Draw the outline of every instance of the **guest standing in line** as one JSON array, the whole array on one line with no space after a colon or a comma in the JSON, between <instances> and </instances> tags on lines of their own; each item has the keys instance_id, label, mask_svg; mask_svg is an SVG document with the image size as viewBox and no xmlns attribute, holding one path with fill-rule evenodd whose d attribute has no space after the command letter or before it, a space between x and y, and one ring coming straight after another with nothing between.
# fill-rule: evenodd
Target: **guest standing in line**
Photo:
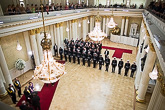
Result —
<instances>
[{"instance_id":1,"label":"guest standing in line","mask_svg":"<svg viewBox=\"0 0 165 110\"><path fill-rule=\"evenodd\" d=\"M32 101L32 105L33 105L35 110L41 110L40 103L40 98L35 92L33 95Z\"/></svg>"},{"instance_id":2,"label":"guest standing in line","mask_svg":"<svg viewBox=\"0 0 165 110\"><path fill-rule=\"evenodd\" d=\"M137 67L135 61L131 66L131 73L130 77L132 77L133 79L134 73L136 71Z\"/></svg>"},{"instance_id":3,"label":"guest standing in line","mask_svg":"<svg viewBox=\"0 0 165 110\"><path fill-rule=\"evenodd\" d=\"M112 73L115 73L115 69L117 65L117 61L115 56L114 59L112 61Z\"/></svg>"},{"instance_id":4,"label":"guest standing in line","mask_svg":"<svg viewBox=\"0 0 165 110\"><path fill-rule=\"evenodd\" d=\"M58 56L58 48L56 44L55 44L53 48L54 50L55 56Z\"/></svg>"},{"instance_id":5,"label":"guest standing in line","mask_svg":"<svg viewBox=\"0 0 165 110\"><path fill-rule=\"evenodd\" d=\"M99 70L103 69L102 68L102 65L104 65L104 61L102 55L100 55L99 60Z\"/></svg>"},{"instance_id":6,"label":"guest standing in line","mask_svg":"<svg viewBox=\"0 0 165 110\"><path fill-rule=\"evenodd\" d=\"M67 62L67 58L68 52L67 48L64 49L64 55L66 63Z\"/></svg>"},{"instance_id":7,"label":"guest standing in line","mask_svg":"<svg viewBox=\"0 0 165 110\"><path fill-rule=\"evenodd\" d=\"M119 67L118 74L121 74L121 70L123 67L124 62L122 61L122 57L118 64L118 69Z\"/></svg>"},{"instance_id":8,"label":"guest standing in line","mask_svg":"<svg viewBox=\"0 0 165 110\"><path fill-rule=\"evenodd\" d=\"M125 62L125 75L123 76L127 76L128 74L129 68L130 70L130 64L128 59L126 64Z\"/></svg>"},{"instance_id":9,"label":"guest standing in line","mask_svg":"<svg viewBox=\"0 0 165 110\"><path fill-rule=\"evenodd\" d=\"M60 47L59 52L61 61L62 59L63 61L63 49Z\"/></svg>"},{"instance_id":10,"label":"guest standing in line","mask_svg":"<svg viewBox=\"0 0 165 110\"><path fill-rule=\"evenodd\" d=\"M106 69L105 71L109 72L108 71L109 66L110 64L110 60L108 55L105 59Z\"/></svg>"},{"instance_id":11,"label":"guest standing in line","mask_svg":"<svg viewBox=\"0 0 165 110\"><path fill-rule=\"evenodd\" d=\"M104 51L105 57L105 58L109 55L109 51L106 49L105 53Z\"/></svg>"},{"instance_id":12,"label":"guest standing in line","mask_svg":"<svg viewBox=\"0 0 165 110\"><path fill-rule=\"evenodd\" d=\"M9 86L7 90L7 91L11 98L13 103L16 104L17 100L16 99L16 91L14 87L12 86L14 85L9 84Z\"/></svg>"},{"instance_id":13,"label":"guest standing in line","mask_svg":"<svg viewBox=\"0 0 165 110\"><path fill-rule=\"evenodd\" d=\"M87 55L88 63L88 67L90 67L91 55L89 51L88 53L88 57Z\"/></svg>"},{"instance_id":14,"label":"guest standing in line","mask_svg":"<svg viewBox=\"0 0 165 110\"><path fill-rule=\"evenodd\" d=\"M21 95L21 85L18 79L19 78L15 78L15 80L14 85L18 92L18 96L21 97L22 93Z\"/></svg>"},{"instance_id":15,"label":"guest standing in line","mask_svg":"<svg viewBox=\"0 0 165 110\"><path fill-rule=\"evenodd\" d=\"M26 85L24 92L25 97L27 102L31 103L31 97L32 99L31 93L27 86Z\"/></svg>"},{"instance_id":16,"label":"guest standing in line","mask_svg":"<svg viewBox=\"0 0 165 110\"><path fill-rule=\"evenodd\" d=\"M33 83L31 82L29 82L29 87L28 88L30 91L30 93L34 92L34 90Z\"/></svg>"}]
</instances>

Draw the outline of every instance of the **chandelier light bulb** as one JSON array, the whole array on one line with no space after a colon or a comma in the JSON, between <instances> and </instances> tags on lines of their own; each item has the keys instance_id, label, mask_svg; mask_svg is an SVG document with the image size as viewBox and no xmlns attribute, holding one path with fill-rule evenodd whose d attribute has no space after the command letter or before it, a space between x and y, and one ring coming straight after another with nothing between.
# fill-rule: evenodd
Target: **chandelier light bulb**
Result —
<instances>
[{"instance_id":1,"label":"chandelier light bulb","mask_svg":"<svg viewBox=\"0 0 165 110\"><path fill-rule=\"evenodd\" d=\"M67 26L66 31L69 32L69 28Z\"/></svg>"},{"instance_id":2,"label":"chandelier light bulb","mask_svg":"<svg viewBox=\"0 0 165 110\"><path fill-rule=\"evenodd\" d=\"M15 48L19 51L22 50L22 47L18 41L17 42L17 48Z\"/></svg>"},{"instance_id":3,"label":"chandelier light bulb","mask_svg":"<svg viewBox=\"0 0 165 110\"><path fill-rule=\"evenodd\" d=\"M109 23L107 25L108 28L113 28L117 25L114 21L113 17L111 17Z\"/></svg>"}]
</instances>

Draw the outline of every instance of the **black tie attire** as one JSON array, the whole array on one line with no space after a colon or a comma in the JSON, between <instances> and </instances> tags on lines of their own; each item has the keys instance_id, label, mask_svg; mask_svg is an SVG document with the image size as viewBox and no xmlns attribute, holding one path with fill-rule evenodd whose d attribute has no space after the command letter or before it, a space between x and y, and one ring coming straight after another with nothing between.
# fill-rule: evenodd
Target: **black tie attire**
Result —
<instances>
[{"instance_id":1,"label":"black tie attire","mask_svg":"<svg viewBox=\"0 0 165 110\"><path fill-rule=\"evenodd\" d=\"M105 58L109 55L109 51L105 51L104 54L105 54Z\"/></svg>"},{"instance_id":2,"label":"black tie attire","mask_svg":"<svg viewBox=\"0 0 165 110\"><path fill-rule=\"evenodd\" d=\"M130 77L132 77L133 79L134 73L136 70L137 66L134 64L132 64L131 67L131 73Z\"/></svg>"},{"instance_id":3,"label":"black tie attire","mask_svg":"<svg viewBox=\"0 0 165 110\"><path fill-rule=\"evenodd\" d=\"M56 57L57 56L57 52L58 48L57 45L54 45L53 49L54 47L54 51Z\"/></svg>"},{"instance_id":4,"label":"black tie attire","mask_svg":"<svg viewBox=\"0 0 165 110\"><path fill-rule=\"evenodd\" d=\"M95 54L93 57L93 68L96 68L97 56Z\"/></svg>"},{"instance_id":5,"label":"black tie attire","mask_svg":"<svg viewBox=\"0 0 165 110\"><path fill-rule=\"evenodd\" d=\"M63 49L61 47L59 50L60 55L60 59L63 60Z\"/></svg>"},{"instance_id":6,"label":"black tie attire","mask_svg":"<svg viewBox=\"0 0 165 110\"><path fill-rule=\"evenodd\" d=\"M112 60L112 73L115 73L115 69L117 65L117 60Z\"/></svg>"},{"instance_id":7,"label":"black tie attire","mask_svg":"<svg viewBox=\"0 0 165 110\"><path fill-rule=\"evenodd\" d=\"M14 82L14 85L18 92L18 95L20 98L21 94L21 85L19 81L20 80L18 80Z\"/></svg>"},{"instance_id":8,"label":"black tie attire","mask_svg":"<svg viewBox=\"0 0 165 110\"><path fill-rule=\"evenodd\" d=\"M64 54L65 60L67 63L67 60L68 50L66 49L64 49Z\"/></svg>"},{"instance_id":9,"label":"black tie attire","mask_svg":"<svg viewBox=\"0 0 165 110\"><path fill-rule=\"evenodd\" d=\"M121 74L121 70L123 67L123 61L119 61L118 65L119 71L118 69L118 74Z\"/></svg>"},{"instance_id":10,"label":"black tie attire","mask_svg":"<svg viewBox=\"0 0 165 110\"><path fill-rule=\"evenodd\" d=\"M76 59L76 54L77 54L74 50L73 53L73 63L75 63Z\"/></svg>"},{"instance_id":11,"label":"black tie attire","mask_svg":"<svg viewBox=\"0 0 165 110\"><path fill-rule=\"evenodd\" d=\"M92 54L88 54L88 58L87 56L88 62L88 67L90 67L91 55Z\"/></svg>"},{"instance_id":12,"label":"black tie attire","mask_svg":"<svg viewBox=\"0 0 165 110\"><path fill-rule=\"evenodd\" d=\"M108 73L108 69L110 64L110 60L111 59L107 58L105 60L106 68L105 72L106 70Z\"/></svg>"},{"instance_id":13,"label":"black tie attire","mask_svg":"<svg viewBox=\"0 0 165 110\"><path fill-rule=\"evenodd\" d=\"M10 86L7 90L7 91L11 98L14 104L16 104L16 91L13 86L11 88Z\"/></svg>"},{"instance_id":14,"label":"black tie attire","mask_svg":"<svg viewBox=\"0 0 165 110\"><path fill-rule=\"evenodd\" d=\"M103 57L100 57L99 60L99 70L101 70L102 66L103 64L104 66L104 62Z\"/></svg>"},{"instance_id":15,"label":"black tie attire","mask_svg":"<svg viewBox=\"0 0 165 110\"><path fill-rule=\"evenodd\" d=\"M79 50L77 53L77 56L78 64L80 64L80 60L81 54Z\"/></svg>"},{"instance_id":16,"label":"black tie attire","mask_svg":"<svg viewBox=\"0 0 165 110\"><path fill-rule=\"evenodd\" d=\"M85 66L86 54L87 53L83 53L82 56L83 65Z\"/></svg>"},{"instance_id":17,"label":"black tie attire","mask_svg":"<svg viewBox=\"0 0 165 110\"><path fill-rule=\"evenodd\" d=\"M125 63L125 75L123 76L127 76L128 74L128 72L130 68L130 63Z\"/></svg>"}]
</instances>

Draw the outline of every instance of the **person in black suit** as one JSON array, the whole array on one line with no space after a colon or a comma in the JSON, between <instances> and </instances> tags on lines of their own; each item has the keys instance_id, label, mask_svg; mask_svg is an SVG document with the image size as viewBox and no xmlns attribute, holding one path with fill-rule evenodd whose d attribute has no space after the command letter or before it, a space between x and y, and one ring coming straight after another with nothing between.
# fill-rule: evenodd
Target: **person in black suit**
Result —
<instances>
[{"instance_id":1,"label":"person in black suit","mask_svg":"<svg viewBox=\"0 0 165 110\"><path fill-rule=\"evenodd\" d=\"M125 75L123 76L127 76L128 74L129 68L130 70L130 64L128 59L126 64L125 62Z\"/></svg>"},{"instance_id":2,"label":"person in black suit","mask_svg":"<svg viewBox=\"0 0 165 110\"><path fill-rule=\"evenodd\" d=\"M117 65L117 61L115 56L114 59L112 61L112 73L115 73L115 69Z\"/></svg>"},{"instance_id":3,"label":"person in black suit","mask_svg":"<svg viewBox=\"0 0 165 110\"><path fill-rule=\"evenodd\" d=\"M73 50L73 63L75 63L76 59L76 54L77 54L74 48Z\"/></svg>"},{"instance_id":4,"label":"person in black suit","mask_svg":"<svg viewBox=\"0 0 165 110\"><path fill-rule=\"evenodd\" d=\"M80 60L81 54L79 50L77 53L77 56L78 64L80 64Z\"/></svg>"},{"instance_id":5,"label":"person in black suit","mask_svg":"<svg viewBox=\"0 0 165 110\"><path fill-rule=\"evenodd\" d=\"M83 52L82 57L83 66L85 66L86 54L86 52Z\"/></svg>"},{"instance_id":6,"label":"person in black suit","mask_svg":"<svg viewBox=\"0 0 165 110\"><path fill-rule=\"evenodd\" d=\"M29 110L27 105L26 104L25 100L23 100L21 105L19 106L20 110Z\"/></svg>"},{"instance_id":7,"label":"person in black suit","mask_svg":"<svg viewBox=\"0 0 165 110\"><path fill-rule=\"evenodd\" d=\"M67 62L67 59L68 51L66 47L64 50L65 61Z\"/></svg>"},{"instance_id":8,"label":"person in black suit","mask_svg":"<svg viewBox=\"0 0 165 110\"><path fill-rule=\"evenodd\" d=\"M96 52L95 54L94 52L93 59L93 68L96 68L97 56Z\"/></svg>"},{"instance_id":9,"label":"person in black suit","mask_svg":"<svg viewBox=\"0 0 165 110\"><path fill-rule=\"evenodd\" d=\"M88 67L90 67L91 55L89 51L88 53L88 57L87 55L88 63Z\"/></svg>"},{"instance_id":10,"label":"person in black suit","mask_svg":"<svg viewBox=\"0 0 165 110\"><path fill-rule=\"evenodd\" d=\"M36 110L41 110L40 105L40 97L35 93L33 93L32 104L35 109Z\"/></svg>"},{"instance_id":11,"label":"person in black suit","mask_svg":"<svg viewBox=\"0 0 165 110\"><path fill-rule=\"evenodd\" d=\"M105 58L109 55L109 51L106 49L105 53L104 51L105 57Z\"/></svg>"},{"instance_id":12,"label":"person in black suit","mask_svg":"<svg viewBox=\"0 0 165 110\"><path fill-rule=\"evenodd\" d=\"M53 47L55 55L56 57L58 54L58 48L56 44L53 46Z\"/></svg>"},{"instance_id":13,"label":"person in black suit","mask_svg":"<svg viewBox=\"0 0 165 110\"><path fill-rule=\"evenodd\" d=\"M103 64L104 66L104 61L102 55L100 55L99 60L99 70L101 70L102 66Z\"/></svg>"},{"instance_id":14,"label":"person in black suit","mask_svg":"<svg viewBox=\"0 0 165 110\"><path fill-rule=\"evenodd\" d=\"M108 71L109 66L110 64L110 60L108 55L105 59L106 69L105 71L109 72Z\"/></svg>"},{"instance_id":15,"label":"person in black suit","mask_svg":"<svg viewBox=\"0 0 165 110\"><path fill-rule=\"evenodd\" d=\"M27 86L26 85L24 92L25 98L26 96L26 102L27 100L30 104L31 102L31 93Z\"/></svg>"},{"instance_id":16,"label":"person in black suit","mask_svg":"<svg viewBox=\"0 0 165 110\"><path fill-rule=\"evenodd\" d=\"M118 74L121 74L121 70L123 67L123 63L125 62L122 61L122 57L118 64L118 69L119 67Z\"/></svg>"},{"instance_id":17,"label":"person in black suit","mask_svg":"<svg viewBox=\"0 0 165 110\"><path fill-rule=\"evenodd\" d=\"M7 91L11 98L14 104L16 104L17 100L16 99L16 91L14 87L12 86L14 85L9 84L9 89L8 87Z\"/></svg>"},{"instance_id":18,"label":"person in black suit","mask_svg":"<svg viewBox=\"0 0 165 110\"><path fill-rule=\"evenodd\" d=\"M71 49L69 47L68 54L69 58L69 62L71 62L71 58L72 54Z\"/></svg>"},{"instance_id":19,"label":"person in black suit","mask_svg":"<svg viewBox=\"0 0 165 110\"><path fill-rule=\"evenodd\" d=\"M62 59L63 61L63 49L60 47L59 52L61 61Z\"/></svg>"},{"instance_id":20,"label":"person in black suit","mask_svg":"<svg viewBox=\"0 0 165 110\"><path fill-rule=\"evenodd\" d=\"M19 78L15 78L15 80L14 85L18 92L18 96L21 97L22 93L21 95L21 85L18 79Z\"/></svg>"},{"instance_id":21,"label":"person in black suit","mask_svg":"<svg viewBox=\"0 0 165 110\"><path fill-rule=\"evenodd\" d=\"M132 77L133 79L134 73L136 71L137 67L135 61L131 66L131 73L130 77Z\"/></svg>"}]
</instances>

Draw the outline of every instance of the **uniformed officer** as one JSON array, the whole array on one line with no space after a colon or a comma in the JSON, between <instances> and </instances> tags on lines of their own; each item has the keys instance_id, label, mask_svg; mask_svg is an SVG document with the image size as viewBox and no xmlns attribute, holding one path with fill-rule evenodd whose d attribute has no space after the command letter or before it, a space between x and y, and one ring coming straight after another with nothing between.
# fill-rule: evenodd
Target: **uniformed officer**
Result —
<instances>
[{"instance_id":1,"label":"uniformed officer","mask_svg":"<svg viewBox=\"0 0 165 110\"><path fill-rule=\"evenodd\" d=\"M101 70L102 66L103 64L104 66L104 61L102 55L100 55L99 60L99 70Z\"/></svg>"},{"instance_id":2,"label":"uniformed officer","mask_svg":"<svg viewBox=\"0 0 165 110\"><path fill-rule=\"evenodd\" d=\"M73 62L74 64L76 60L76 56L77 54L74 48L73 50Z\"/></svg>"},{"instance_id":3,"label":"uniformed officer","mask_svg":"<svg viewBox=\"0 0 165 110\"><path fill-rule=\"evenodd\" d=\"M90 67L91 55L89 51L88 53L88 57L87 55L88 63L88 67Z\"/></svg>"},{"instance_id":4,"label":"uniformed officer","mask_svg":"<svg viewBox=\"0 0 165 110\"><path fill-rule=\"evenodd\" d=\"M118 69L119 67L118 74L121 74L121 70L123 67L123 63L125 62L122 61L122 57L118 64Z\"/></svg>"},{"instance_id":5,"label":"uniformed officer","mask_svg":"<svg viewBox=\"0 0 165 110\"><path fill-rule=\"evenodd\" d=\"M110 64L110 60L108 55L105 59L106 69L105 71L109 72L108 71L109 66Z\"/></svg>"},{"instance_id":6,"label":"uniformed officer","mask_svg":"<svg viewBox=\"0 0 165 110\"><path fill-rule=\"evenodd\" d=\"M54 48L54 52L56 57L58 54L57 50L58 52L58 48L56 44L55 44L53 48Z\"/></svg>"},{"instance_id":7,"label":"uniformed officer","mask_svg":"<svg viewBox=\"0 0 165 110\"><path fill-rule=\"evenodd\" d=\"M135 61L131 66L131 73L130 77L132 77L133 79L134 73L135 72L137 67Z\"/></svg>"},{"instance_id":8,"label":"uniformed officer","mask_svg":"<svg viewBox=\"0 0 165 110\"><path fill-rule=\"evenodd\" d=\"M62 59L63 61L63 49L60 47L59 52L61 61Z\"/></svg>"},{"instance_id":9,"label":"uniformed officer","mask_svg":"<svg viewBox=\"0 0 165 110\"><path fill-rule=\"evenodd\" d=\"M109 51L106 49L105 53L104 51L105 57L105 58L109 55Z\"/></svg>"},{"instance_id":10,"label":"uniformed officer","mask_svg":"<svg viewBox=\"0 0 165 110\"><path fill-rule=\"evenodd\" d=\"M78 64L80 64L80 60L81 54L79 50L77 53L77 56Z\"/></svg>"},{"instance_id":11,"label":"uniformed officer","mask_svg":"<svg viewBox=\"0 0 165 110\"><path fill-rule=\"evenodd\" d=\"M117 61L115 56L114 59L112 61L112 73L115 73L115 69L117 65Z\"/></svg>"},{"instance_id":12,"label":"uniformed officer","mask_svg":"<svg viewBox=\"0 0 165 110\"><path fill-rule=\"evenodd\" d=\"M96 52L95 54L94 52L93 59L93 68L96 68L97 56Z\"/></svg>"},{"instance_id":13,"label":"uniformed officer","mask_svg":"<svg viewBox=\"0 0 165 110\"><path fill-rule=\"evenodd\" d=\"M18 92L18 95L20 98L21 94L21 85L18 79L19 78L15 78L15 80L14 85Z\"/></svg>"},{"instance_id":14,"label":"uniformed officer","mask_svg":"<svg viewBox=\"0 0 165 110\"><path fill-rule=\"evenodd\" d=\"M129 68L130 70L130 64L128 59L126 64L125 62L125 75L123 76L127 76L128 74Z\"/></svg>"},{"instance_id":15,"label":"uniformed officer","mask_svg":"<svg viewBox=\"0 0 165 110\"><path fill-rule=\"evenodd\" d=\"M68 54L69 58L69 62L71 62L71 58L72 54L71 49L69 47Z\"/></svg>"},{"instance_id":16,"label":"uniformed officer","mask_svg":"<svg viewBox=\"0 0 165 110\"><path fill-rule=\"evenodd\" d=\"M85 66L86 54L86 52L83 52L82 57L83 65Z\"/></svg>"},{"instance_id":17,"label":"uniformed officer","mask_svg":"<svg viewBox=\"0 0 165 110\"><path fill-rule=\"evenodd\" d=\"M13 86L14 85L9 84L9 89L8 87L7 91L11 98L14 104L16 104L17 100L16 102L16 91Z\"/></svg>"},{"instance_id":18,"label":"uniformed officer","mask_svg":"<svg viewBox=\"0 0 165 110\"><path fill-rule=\"evenodd\" d=\"M65 61L67 62L67 59L68 51L66 47L64 50Z\"/></svg>"}]
</instances>

